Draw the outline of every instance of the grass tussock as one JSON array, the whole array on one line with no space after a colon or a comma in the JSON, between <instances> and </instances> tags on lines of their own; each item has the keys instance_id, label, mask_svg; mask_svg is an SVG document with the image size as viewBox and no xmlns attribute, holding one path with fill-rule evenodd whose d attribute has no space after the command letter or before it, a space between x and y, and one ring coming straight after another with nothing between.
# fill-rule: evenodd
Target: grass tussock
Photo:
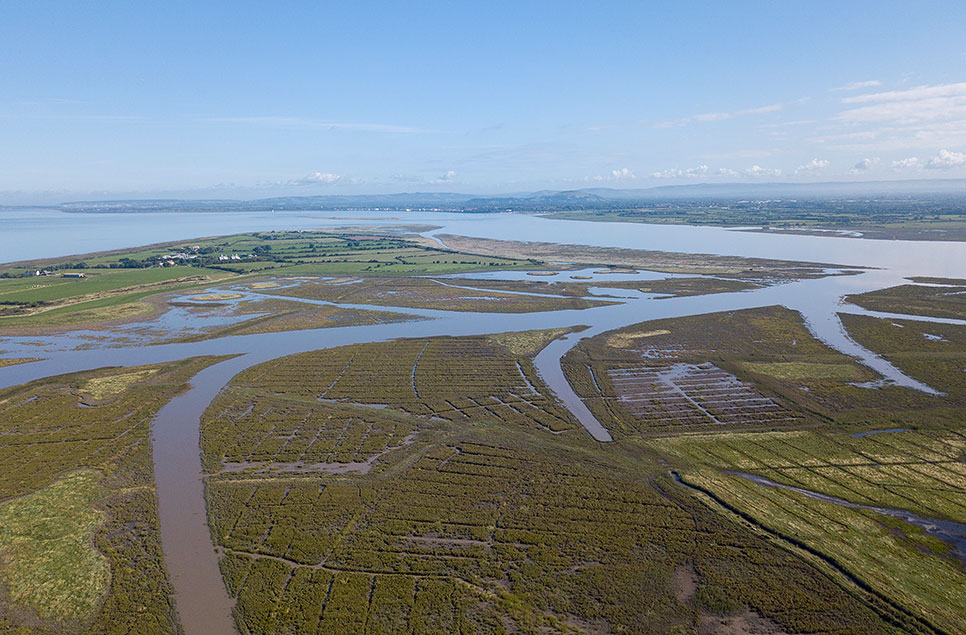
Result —
<instances>
[{"instance_id":1,"label":"grass tussock","mask_svg":"<svg viewBox=\"0 0 966 635\"><path fill-rule=\"evenodd\" d=\"M40 620L69 625L89 621L99 606L109 588L110 572L107 560L93 545L94 532L104 522L104 514L92 507L101 494L98 485L100 474L92 470L79 470L34 493L0 504L0 577L9 599L16 607L31 610Z\"/></svg>"},{"instance_id":2,"label":"grass tussock","mask_svg":"<svg viewBox=\"0 0 966 635\"><path fill-rule=\"evenodd\" d=\"M533 357L555 339L559 338L571 331L569 328L537 330L498 334L491 336L492 340L508 349L513 355L523 357Z\"/></svg>"},{"instance_id":3,"label":"grass tussock","mask_svg":"<svg viewBox=\"0 0 966 635\"><path fill-rule=\"evenodd\" d=\"M158 369L145 369L91 378L83 385L82 390L97 400L107 399L122 393L130 387L156 373Z\"/></svg>"}]
</instances>

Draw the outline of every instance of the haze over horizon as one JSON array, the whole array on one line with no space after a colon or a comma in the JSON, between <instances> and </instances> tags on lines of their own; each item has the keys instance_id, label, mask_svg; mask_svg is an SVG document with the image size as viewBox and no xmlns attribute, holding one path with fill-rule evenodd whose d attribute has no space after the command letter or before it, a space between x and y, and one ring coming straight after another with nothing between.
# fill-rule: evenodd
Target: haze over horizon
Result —
<instances>
[{"instance_id":1,"label":"haze over horizon","mask_svg":"<svg viewBox=\"0 0 966 635\"><path fill-rule=\"evenodd\" d=\"M627 189L691 183L879 181L966 178L966 47L961 36L966 4L950 2L821 2L798 6L745 2L650 8L642 3L618 2L589 9L579 3L489 3L483 8L432 3L324 5L308 3L237 10L228 3L144 5L104 2L93 5L40 2L7 6L1 26L4 91L0 104L0 204L39 204L110 198L228 198L405 192L467 192L487 194L602 187Z\"/></svg>"}]
</instances>

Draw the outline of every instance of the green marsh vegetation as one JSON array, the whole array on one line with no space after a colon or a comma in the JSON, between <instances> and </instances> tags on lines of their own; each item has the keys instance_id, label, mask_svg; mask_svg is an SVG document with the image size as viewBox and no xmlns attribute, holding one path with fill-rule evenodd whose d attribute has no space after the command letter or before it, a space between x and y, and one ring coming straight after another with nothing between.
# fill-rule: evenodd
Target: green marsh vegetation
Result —
<instances>
[{"instance_id":1,"label":"green marsh vegetation","mask_svg":"<svg viewBox=\"0 0 966 635\"><path fill-rule=\"evenodd\" d=\"M747 620L790 632L889 632L892 628L868 605L864 594L839 584L828 574L704 505L667 480L653 450L634 443L597 444L551 399L532 367L531 356L560 332L532 332L491 337L441 338L358 345L283 358L254 367L238 375L204 415L202 443L212 537L223 550L220 565L229 591L237 600L235 618L243 632L328 632L389 633L626 631L661 632L711 630L723 620Z\"/></svg>"},{"instance_id":2,"label":"green marsh vegetation","mask_svg":"<svg viewBox=\"0 0 966 635\"><path fill-rule=\"evenodd\" d=\"M553 213L551 217L567 220L720 226L727 227L760 226L764 229L820 235L830 230L859 233L865 238L896 240L966 240L966 210L945 200L925 201L870 201L864 198L860 200L814 201L783 200L775 201L738 201L710 204L698 201L644 205L636 209L568 211Z\"/></svg>"},{"instance_id":3,"label":"green marsh vegetation","mask_svg":"<svg viewBox=\"0 0 966 635\"><path fill-rule=\"evenodd\" d=\"M4 358L0 360L0 367L9 366L35 361L39 358Z\"/></svg>"},{"instance_id":4,"label":"green marsh vegetation","mask_svg":"<svg viewBox=\"0 0 966 635\"><path fill-rule=\"evenodd\" d=\"M840 314L842 322L850 336L864 346L881 355L907 374L945 393L942 397L933 400L935 404L945 406L945 412L941 413L947 420L963 422L962 408L966 406L966 326L897 319L887 319L856 315Z\"/></svg>"},{"instance_id":5,"label":"green marsh vegetation","mask_svg":"<svg viewBox=\"0 0 966 635\"><path fill-rule=\"evenodd\" d=\"M675 463L689 466L680 473L685 482L700 487L777 534L800 542L828 557L884 598L946 633L962 632L966 610L966 576L962 561L951 554L949 545L902 521L870 511L849 508L814 499L792 491L764 486L729 473L733 470L756 474L774 481L833 496L855 503L908 510L925 517L966 522L966 438L961 429L935 429L874 434L858 438L846 433L812 431L691 435L650 440L647 445L675 458Z\"/></svg>"},{"instance_id":6,"label":"green marsh vegetation","mask_svg":"<svg viewBox=\"0 0 966 635\"><path fill-rule=\"evenodd\" d=\"M538 277L533 280L515 281L465 279L448 279L449 283L496 291L540 293L577 297L589 296L588 287L611 289L617 292L623 289L632 289L644 292L679 297L697 295L743 291L764 286L765 282L737 277L733 278L711 277L676 277L659 280L609 282L606 277L589 282L581 282L577 279L561 282L541 282Z\"/></svg>"},{"instance_id":7,"label":"green marsh vegetation","mask_svg":"<svg viewBox=\"0 0 966 635\"><path fill-rule=\"evenodd\" d=\"M191 305L191 311L223 313L229 312L241 318L237 323L212 328L197 334L177 337L169 341L190 342L229 336L298 330L399 322L418 319L411 315L381 311L315 305L278 298L269 297L265 299L245 301L234 307L229 308L220 303L204 306ZM189 306L185 303L172 301L170 305Z\"/></svg>"},{"instance_id":8,"label":"green marsh vegetation","mask_svg":"<svg viewBox=\"0 0 966 635\"><path fill-rule=\"evenodd\" d=\"M110 574L106 558L93 547L94 532L104 521L103 515L92 507L98 497L97 487L100 475L91 469L71 473L43 489L31 494L0 504L0 554L4 562L0 569L0 578L8 600L12 605L40 616L56 616L59 621L67 624L84 623L95 613L109 584Z\"/></svg>"},{"instance_id":9,"label":"green marsh vegetation","mask_svg":"<svg viewBox=\"0 0 966 635\"><path fill-rule=\"evenodd\" d=\"M179 631L161 555L148 433L152 415L185 387L187 380L215 359L201 358L134 369L107 369L45 379L0 391L0 564L0 632L48 632L151 633Z\"/></svg>"},{"instance_id":10,"label":"green marsh vegetation","mask_svg":"<svg viewBox=\"0 0 966 635\"><path fill-rule=\"evenodd\" d=\"M896 287L848 296L847 301L867 309L877 311L958 319L966 319L966 286L941 279L935 279L932 283L940 286L901 285Z\"/></svg>"},{"instance_id":11,"label":"green marsh vegetation","mask_svg":"<svg viewBox=\"0 0 966 635\"><path fill-rule=\"evenodd\" d=\"M545 298L484 290L485 286L476 285L476 280L447 279L444 284L433 279L420 277L396 278L379 276L336 281L305 281L297 286L275 290L267 289L261 292L270 295L274 294L343 303L361 304L483 312L526 312L585 308L610 304L605 300L588 300L581 297ZM517 291L556 293L555 285L535 282L531 283L516 283L508 290ZM467 289L448 285L466 285L474 289Z\"/></svg>"},{"instance_id":12,"label":"green marsh vegetation","mask_svg":"<svg viewBox=\"0 0 966 635\"><path fill-rule=\"evenodd\" d=\"M875 384L876 374L812 338L796 313L777 307L647 322L584 341L564 359L570 381L599 418L626 443L655 451L686 483L707 493L693 496L726 518L729 514L826 571L837 571L871 596L870 603L912 632L961 632L966 624L966 573L948 545L905 522L867 510L849 508L749 481L733 472L751 473L779 483L830 495L853 503L907 510L924 517L966 522L966 444L961 415L966 399L966 327L842 314L848 334L910 375L946 393L934 396L903 388ZM659 375L668 369L711 364L796 416L782 421L768 420L734 381L708 380L691 375ZM710 419L730 408L743 412L738 422ZM660 383L669 379L681 392L672 394ZM624 381L630 372L642 380L632 383ZM858 437L857 431L889 430ZM732 405L719 393L731 391Z\"/></svg>"},{"instance_id":13,"label":"green marsh vegetation","mask_svg":"<svg viewBox=\"0 0 966 635\"><path fill-rule=\"evenodd\" d=\"M564 369L574 389L603 424L616 434L663 433L674 430L771 427L881 422L904 416L914 421L927 421L930 414L948 416L950 408L961 408L961 402L951 397L942 399L889 385L874 389L855 385L879 379L875 372L813 338L796 312L779 307L757 309L653 321L628 327L584 341L564 357Z\"/></svg>"}]
</instances>

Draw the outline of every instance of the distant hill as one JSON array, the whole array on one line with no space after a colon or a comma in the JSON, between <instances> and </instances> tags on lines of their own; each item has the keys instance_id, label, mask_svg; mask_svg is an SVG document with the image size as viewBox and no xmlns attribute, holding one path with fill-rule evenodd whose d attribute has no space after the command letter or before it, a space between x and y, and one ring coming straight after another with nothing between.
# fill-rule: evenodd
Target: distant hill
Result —
<instances>
[{"instance_id":1,"label":"distant hill","mask_svg":"<svg viewBox=\"0 0 966 635\"><path fill-rule=\"evenodd\" d=\"M296 196L247 200L185 200L175 199L64 202L59 208L73 212L259 211L320 209L325 210L429 210L475 212L510 211L556 211L624 209L657 204L690 202L698 204L743 201L770 201L785 199L825 201L858 198L900 200L924 199L966 201L966 179L806 183L706 183L634 189L591 188L561 191L547 190L524 194L485 196L475 194L422 192L387 194Z\"/></svg>"},{"instance_id":2,"label":"distant hill","mask_svg":"<svg viewBox=\"0 0 966 635\"><path fill-rule=\"evenodd\" d=\"M845 196L880 196L942 194L958 194L966 196L966 179L933 179L929 180L878 181L868 182L777 183L705 183L664 186L642 189L591 188L583 190L609 200L653 200L767 198L796 197L819 199L837 198Z\"/></svg>"}]
</instances>

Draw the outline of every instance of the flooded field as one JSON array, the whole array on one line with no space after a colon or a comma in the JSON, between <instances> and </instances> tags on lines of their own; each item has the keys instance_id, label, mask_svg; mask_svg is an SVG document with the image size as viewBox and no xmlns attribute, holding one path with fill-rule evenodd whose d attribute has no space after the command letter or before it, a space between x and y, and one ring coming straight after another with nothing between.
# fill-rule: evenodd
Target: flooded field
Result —
<instances>
[{"instance_id":1,"label":"flooded field","mask_svg":"<svg viewBox=\"0 0 966 635\"><path fill-rule=\"evenodd\" d=\"M616 388L617 398L630 414L644 419L650 424L661 426L677 424L704 424L709 423L723 425L740 421L767 424L787 422L796 419L795 415L734 376L710 363L696 364L679 363L660 367L617 368L608 371L612 385Z\"/></svg>"}]
</instances>

